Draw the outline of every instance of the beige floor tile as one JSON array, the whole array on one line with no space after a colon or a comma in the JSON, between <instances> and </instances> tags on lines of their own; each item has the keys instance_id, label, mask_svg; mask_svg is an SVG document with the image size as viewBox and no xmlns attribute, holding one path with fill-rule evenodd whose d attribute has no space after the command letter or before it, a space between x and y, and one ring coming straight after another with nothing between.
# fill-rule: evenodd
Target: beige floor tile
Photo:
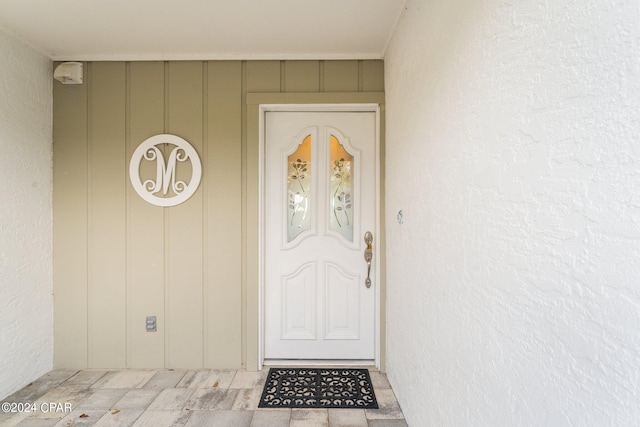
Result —
<instances>
[{"instance_id":1,"label":"beige floor tile","mask_svg":"<svg viewBox=\"0 0 640 427\"><path fill-rule=\"evenodd\" d=\"M392 389L380 389L375 391L376 396L379 407L379 409L367 409L366 412L367 419L371 420L374 419L403 419L404 417L393 392Z\"/></svg>"},{"instance_id":2,"label":"beige floor tile","mask_svg":"<svg viewBox=\"0 0 640 427\"><path fill-rule=\"evenodd\" d=\"M332 427L366 427L368 425L364 409L328 409L329 421L329 425Z\"/></svg>"},{"instance_id":3,"label":"beige floor tile","mask_svg":"<svg viewBox=\"0 0 640 427\"><path fill-rule=\"evenodd\" d=\"M104 370L84 370L79 372L64 382L65 386L75 385L87 387L90 387L106 375L108 371Z\"/></svg>"},{"instance_id":4,"label":"beige floor tile","mask_svg":"<svg viewBox=\"0 0 640 427\"><path fill-rule=\"evenodd\" d=\"M97 427L129 427L142 415L143 411L141 410L110 410L112 411L107 411L105 415L99 419L95 425Z\"/></svg>"},{"instance_id":5,"label":"beige floor tile","mask_svg":"<svg viewBox=\"0 0 640 427\"><path fill-rule=\"evenodd\" d=\"M174 388L182 379L185 375L187 371L183 370L160 370L145 384L144 388Z\"/></svg>"},{"instance_id":6,"label":"beige floor tile","mask_svg":"<svg viewBox=\"0 0 640 427\"><path fill-rule=\"evenodd\" d=\"M68 387L60 386L51 390L34 402L36 406L37 410L35 414L35 418L61 419L67 416L73 409L77 407L92 394L91 390L85 387L79 386L72 386Z\"/></svg>"},{"instance_id":7,"label":"beige floor tile","mask_svg":"<svg viewBox=\"0 0 640 427\"><path fill-rule=\"evenodd\" d=\"M14 416L14 414L4 412L0 411L0 426L4 424L3 423L8 421L8 420Z\"/></svg>"},{"instance_id":8,"label":"beige floor tile","mask_svg":"<svg viewBox=\"0 0 640 427\"><path fill-rule=\"evenodd\" d=\"M51 390L64 382L73 376L79 371L76 370L52 370L18 391L4 399L2 401L11 402L32 402Z\"/></svg>"},{"instance_id":9,"label":"beige floor tile","mask_svg":"<svg viewBox=\"0 0 640 427\"><path fill-rule=\"evenodd\" d=\"M188 371L176 387L181 388L229 388L230 385L235 374L235 371L197 370L199 371Z\"/></svg>"},{"instance_id":10,"label":"beige floor tile","mask_svg":"<svg viewBox=\"0 0 640 427\"><path fill-rule=\"evenodd\" d=\"M254 413L250 411L214 410L215 411L195 411L194 410L185 427L249 427Z\"/></svg>"},{"instance_id":11,"label":"beige floor tile","mask_svg":"<svg viewBox=\"0 0 640 427\"><path fill-rule=\"evenodd\" d=\"M94 384L94 387L107 388L141 388L158 372L154 370L124 370L122 371L116 371L115 374L109 376L104 383L100 382ZM96 384L101 383L100 386Z\"/></svg>"},{"instance_id":12,"label":"beige floor tile","mask_svg":"<svg viewBox=\"0 0 640 427\"><path fill-rule=\"evenodd\" d=\"M250 389L240 389L233 404L232 409L235 410L256 410L262 393L262 388L252 388Z\"/></svg>"},{"instance_id":13,"label":"beige floor tile","mask_svg":"<svg viewBox=\"0 0 640 427\"><path fill-rule=\"evenodd\" d=\"M1 415L0 418L0 426L5 427L13 427L17 425L29 416L30 415L25 413L21 413L19 414L6 414L9 415L5 418L4 419Z\"/></svg>"},{"instance_id":14,"label":"beige floor tile","mask_svg":"<svg viewBox=\"0 0 640 427\"><path fill-rule=\"evenodd\" d=\"M211 387L213 383L208 379L211 375L211 371L207 370L191 370L186 372L182 379L178 383L175 387L182 388L194 388Z\"/></svg>"},{"instance_id":15,"label":"beige floor tile","mask_svg":"<svg viewBox=\"0 0 640 427\"><path fill-rule=\"evenodd\" d=\"M408 427L408 425L404 419L379 419L375 420L369 420L368 427Z\"/></svg>"},{"instance_id":16,"label":"beige floor tile","mask_svg":"<svg viewBox=\"0 0 640 427\"><path fill-rule=\"evenodd\" d=\"M216 386L219 388L229 388L237 372L238 371L232 370L222 370L218 371L212 371L216 373L217 377L216 381L218 385Z\"/></svg>"},{"instance_id":17,"label":"beige floor tile","mask_svg":"<svg viewBox=\"0 0 640 427\"><path fill-rule=\"evenodd\" d=\"M373 371L369 371L370 375L372 384L374 388L374 390L380 389L391 388L391 387L386 375L384 373Z\"/></svg>"},{"instance_id":18,"label":"beige floor tile","mask_svg":"<svg viewBox=\"0 0 640 427\"><path fill-rule=\"evenodd\" d=\"M291 419L291 409L259 409L255 411L250 427L288 427Z\"/></svg>"},{"instance_id":19,"label":"beige floor tile","mask_svg":"<svg viewBox=\"0 0 640 427\"><path fill-rule=\"evenodd\" d=\"M328 427L328 411L325 409L292 409L290 427Z\"/></svg>"},{"instance_id":20,"label":"beige floor tile","mask_svg":"<svg viewBox=\"0 0 640 427\"><path fill-rule=\"evenodd\" d=\"M130 389L92 389L91 395L90 395L77 406L78 409L105 409L103 410L111 409Z\"/></svg>"},{"instance_id":21,"label":"beige floor tile","mask_svg":"<svg viewBox=\"0 0 640 427\"><path fill-rule=\"evenodd\" d=\"M264 386L267 374L267 371L250 372L242 371L238 371L233 379L229 388L246 389Z\"/></svg>"},{"instance_id":22,"label":"beige floor tile","mask_svg":"<svg viewBox=\"0 0 640 427\"><path fill-rule=\"evenodd\" d=\"M96 389L101 388L108 382L116 376L119 372L120 371L107 371L105 375L103 376L90 387Z\"/></svg>"},{"instance_id":23,"label":"beige floor tile","mask_svg":"<svg viewBox=\"0 0 640 427\"><path fill-rule=\"evenodd\" d=\"M68 427L72 426L93 425L103 416L105 415L107 411L103 409L90 409L86 410L78 409L73 411L57 423L55 427Z\"/></svg>"},{"instance_id":24,"label":"beige floor tile","mask_svg":"<svg viewBox=\"0 0 640 427\"><path fill-rule=\"evenodd\" d=\"M184 426L187 422L192 412L179 410L175 411L154 411L148 410L143 413L136 421L133 425L135 427L175 427Z\"/></svg>"},{"instance_id":25,"label":"beige floor tile","mask_svg":"<svg viewBox=\"0 0 640 427\"><path fill-rule=\"evenodd\" d=\"M125 410L136 409L146 409L157 397L160 391L156 389L134 389L128 391L113 407L113 409Z\"/></svg>"},{"instance_id":26,"label":"beige floor tile","mask_svg":"<svg viewBox=\"0 0 640 427\"><path fill-rule=\"evenodd\" d=\"M238 393L238 390L230 389L197 389L187 403L186 409L193 410L230 410Z\"/></svg>"},{"instance_id":27,"label":"beige floor tile","mask_svg":"<svg viewBox=\"0 0 640 427\"><path fill-rule=\"evenodd\" d=\"M166 389L161 391L157 398L154 400L148 408L148 410L161 411L165 410L168 411L182 410L186 407L187 403L196 390L192 389Z\"/></svg>"},{"instance_id":28,"label":"beige floor tile","mask_svg":"<svg viewBox=\"0 0 640 427\"><path fill-rule=\"evenodd\" d=\"M58 423L59 419L45 418L27 418L17 424L17 426L32 427L45 427L54 426Z\"/></svg>"}]
</instances>

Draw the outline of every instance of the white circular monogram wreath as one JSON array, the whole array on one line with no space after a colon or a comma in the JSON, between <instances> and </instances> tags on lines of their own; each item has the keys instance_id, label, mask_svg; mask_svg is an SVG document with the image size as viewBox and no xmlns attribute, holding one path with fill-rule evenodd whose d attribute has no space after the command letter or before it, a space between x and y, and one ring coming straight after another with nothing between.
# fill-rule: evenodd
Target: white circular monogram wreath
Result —
<instances>
[{"instance_id":1,"label":"white circular monogram wreath","mask_svg":"<svg viewBox=\"0 0 640 427\"><path fill-rule=\"evenodd\" d=\"M194 194L200 183L202 171L200 160L196 150L184 139L175 135L167 134L160 134L151 137L141 143L133 153L129 166L130 178L133 188L147 202L157 206L165 207L174 206L184 202ZM140 177L140 166L143 160L150 162L155 162L156 168L155 179L147 179L142 181ZM177 164L190 161L192 172L191 180L187 183L176 178ZM169 156L165 162L164 147Z\"/></svg>"}]
</instances>

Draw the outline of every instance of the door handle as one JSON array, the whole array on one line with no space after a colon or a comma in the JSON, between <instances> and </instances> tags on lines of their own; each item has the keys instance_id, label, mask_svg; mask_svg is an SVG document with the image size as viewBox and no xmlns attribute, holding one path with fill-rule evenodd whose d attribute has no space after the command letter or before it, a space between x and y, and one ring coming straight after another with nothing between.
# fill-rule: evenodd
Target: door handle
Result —
<instances>
[{"instance_id":1,"label":"door handle","mask_svg":"<svg viewBox=\"0 0 640 427\"><path fill-rule=\"evenodd\" d=\"M364 253L364 258L367 264L367 276L365 281L365 285L367 288L371 288L371 281L370 277L371 265L373 254L372 248L373 236L371 232L367 231L365 234L364 239L366 246Z\"/></svg>"}]
</instances>

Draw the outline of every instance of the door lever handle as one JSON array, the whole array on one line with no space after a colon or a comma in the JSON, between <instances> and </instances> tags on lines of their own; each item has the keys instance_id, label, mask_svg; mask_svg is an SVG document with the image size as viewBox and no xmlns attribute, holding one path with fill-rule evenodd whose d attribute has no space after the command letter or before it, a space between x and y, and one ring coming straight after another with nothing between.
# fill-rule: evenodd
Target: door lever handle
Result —
<instances>
[{"instance_id":1,"label":"door lever handle","mask_svg":"<svg viewBox=\"0 0 640 427\"><path fill-rule=\"evenodd\" d=\"M365 281L365 285L367 288L371 288L371 281L370 277L371 265L373 254L372 248L373 236L371 232L367 231L365 234L364 239L366 246L364 253L364 258L367 264L367 276Z\"/></svg>"}]
</instances>

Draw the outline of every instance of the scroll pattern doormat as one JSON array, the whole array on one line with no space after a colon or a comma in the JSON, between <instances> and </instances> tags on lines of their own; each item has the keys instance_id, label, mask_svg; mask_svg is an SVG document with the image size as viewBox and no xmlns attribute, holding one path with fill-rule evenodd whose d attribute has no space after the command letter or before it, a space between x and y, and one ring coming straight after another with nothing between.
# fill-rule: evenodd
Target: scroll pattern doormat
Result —
<instances>
[{"instance_id":1,"label":"scroll pattern doormat","mask_svg":"<svg viewBox=\"0 0 640 427\"><path fill-rule=\"evenodd\" d=\"M305 368L270 368L258 408L345 408L378 409L377 402L368 369L336 368L331 369Z\"/></svg>"}]
</instances>

